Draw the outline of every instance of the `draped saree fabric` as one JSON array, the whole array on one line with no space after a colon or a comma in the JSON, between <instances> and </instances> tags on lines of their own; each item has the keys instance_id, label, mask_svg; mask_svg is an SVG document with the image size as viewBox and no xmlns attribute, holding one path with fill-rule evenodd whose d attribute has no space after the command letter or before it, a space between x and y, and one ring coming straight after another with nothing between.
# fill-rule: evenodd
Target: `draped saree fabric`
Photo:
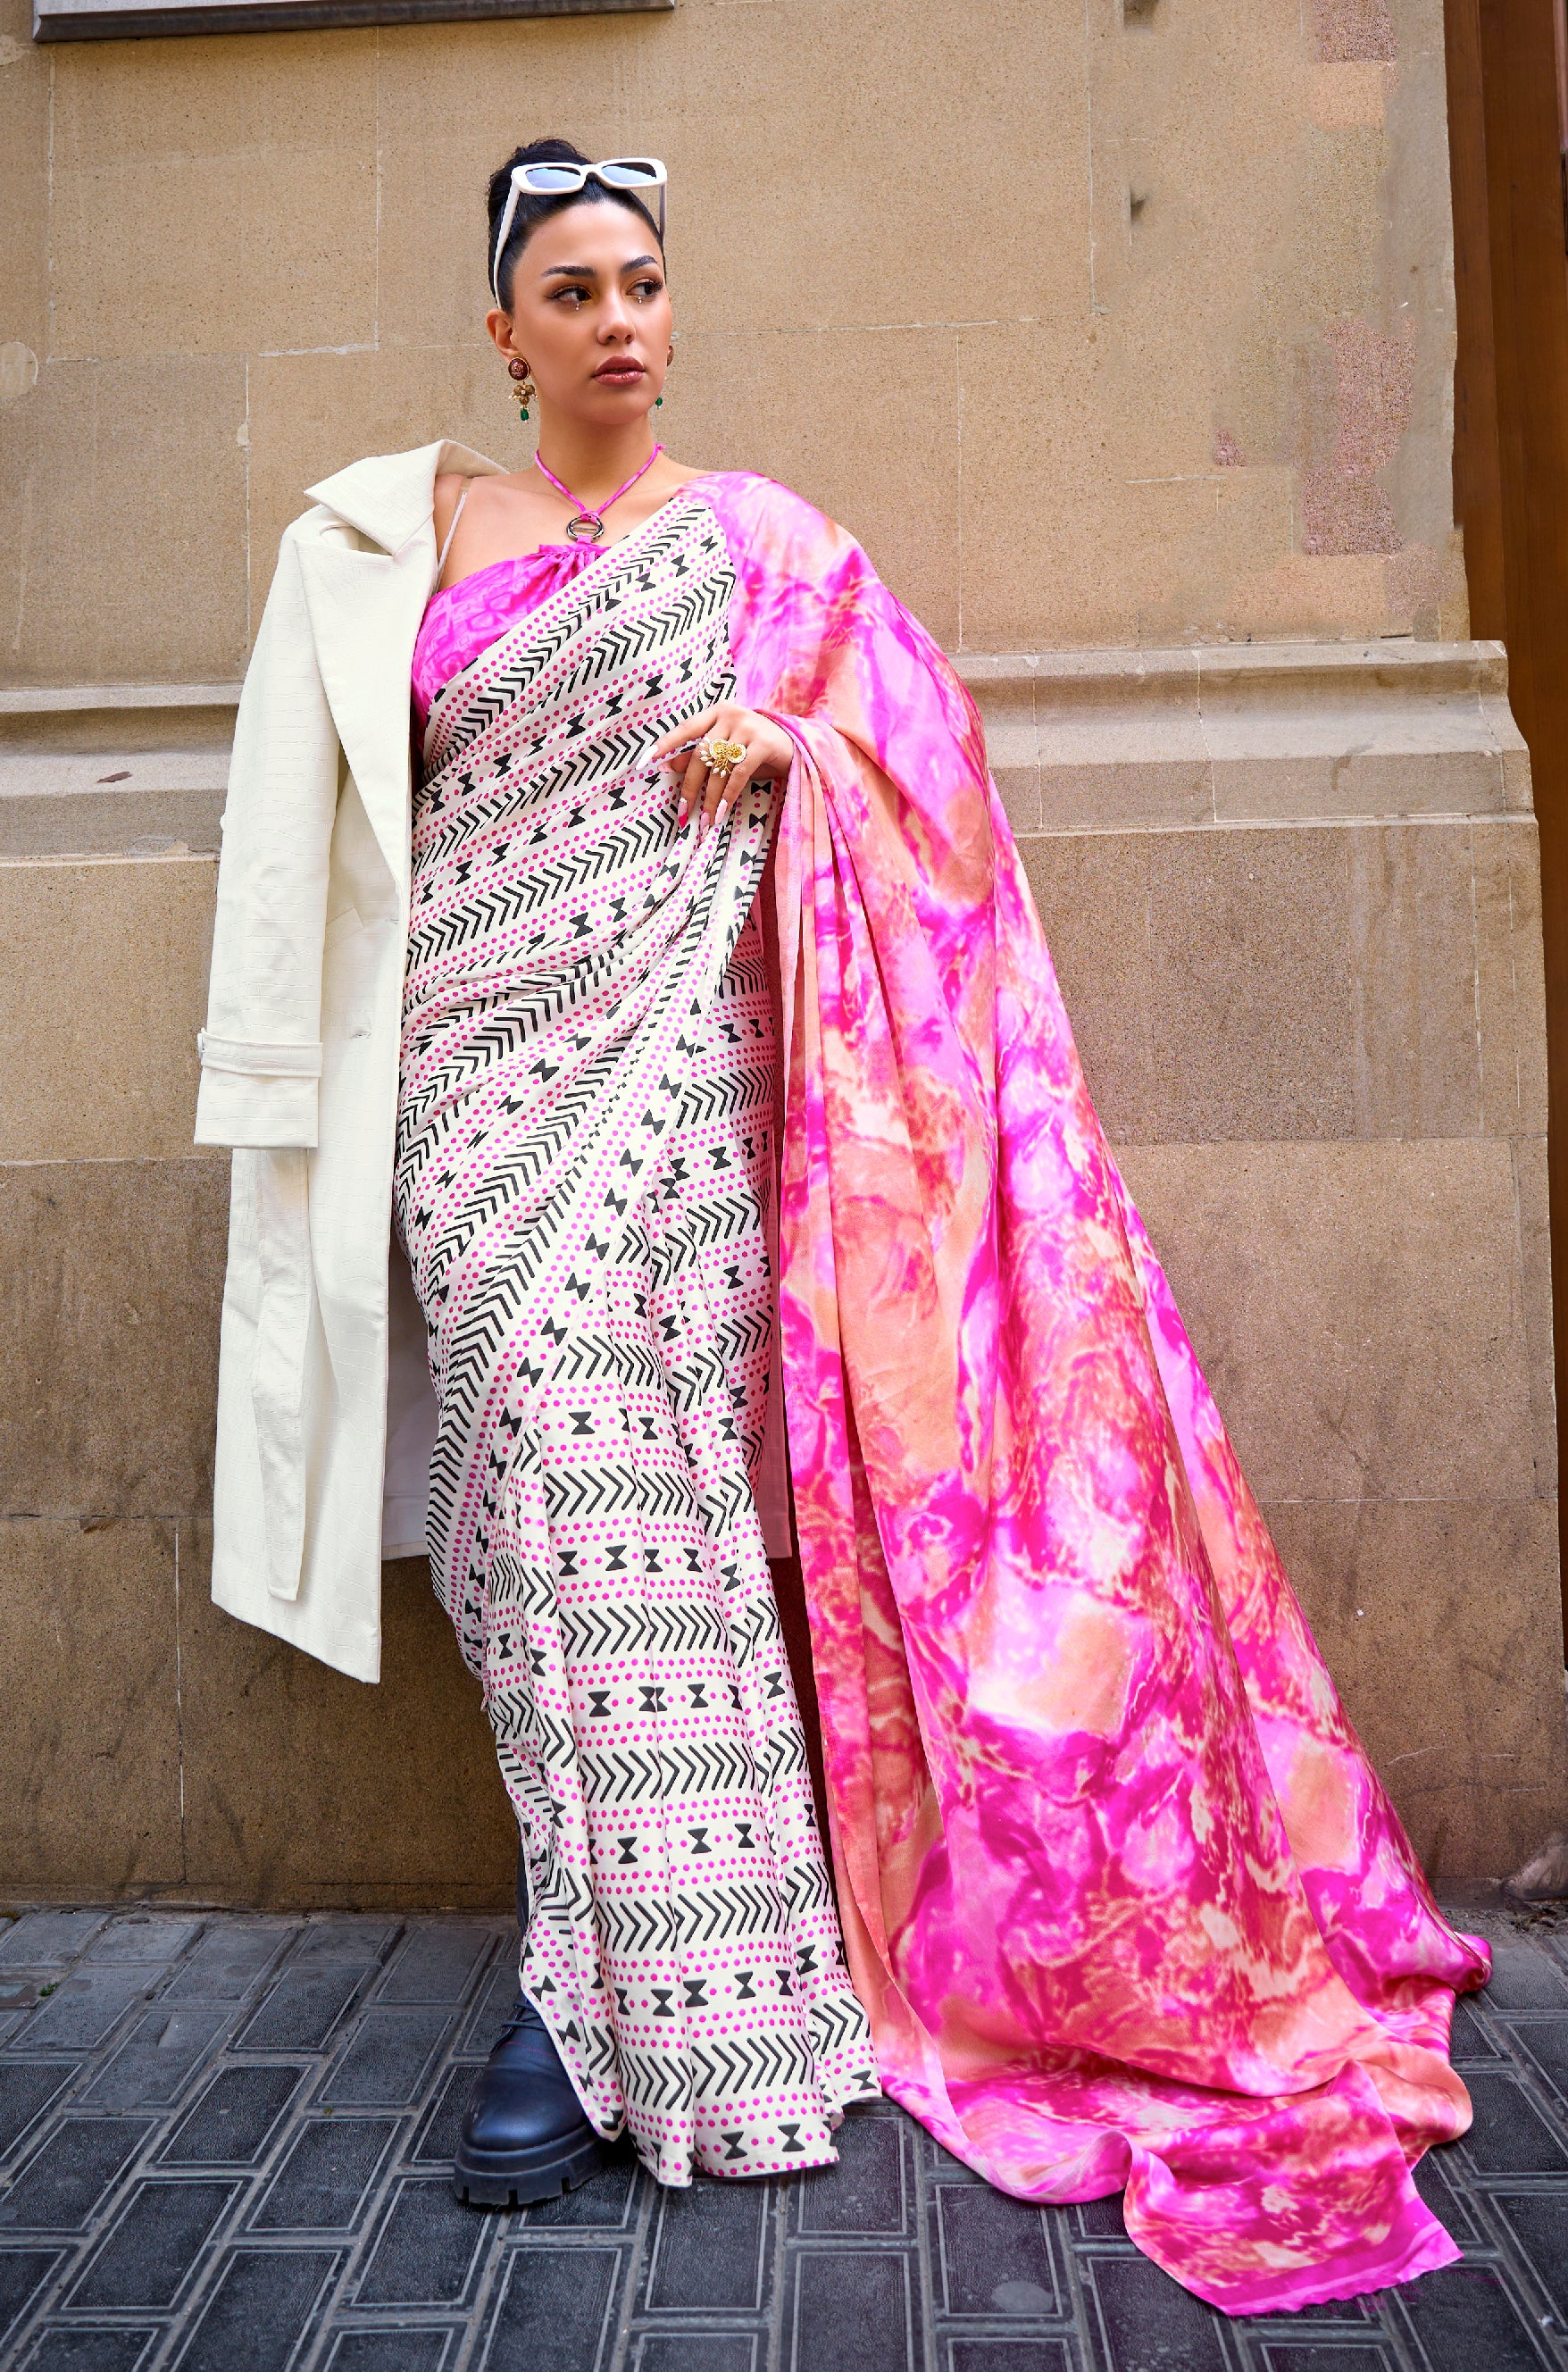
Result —
<instances>
[{"instance_id":1,"label":"draped saree fabric","mask_svg":"<svg viewBox=\"0 0 1568 2372\"><path fill-rule=\"evenodd\" d=\"M664 2182L828 2163L842 2104L877 2092L865 2017L850 1983L812 1806L806 1754L752 1492L770 1374L773 1297L765 1226L774 1190L774 1029L754 903L771 834L772 790L760 785L705 841L676 833L669 780L647 758L659 733L727 688L733 571L711 510L694 501L675 506L489 643L433 704L417 796L396 1157L397 1216L427 1326L440 1416L429 1486L433 1576L483 1690L523 1840L530 1912L520 1971L593 2123L608 2136L626 2128Z\"/></svg>"},{"instance_id":2,"label":"draped saree fabric","mask_svg":"<svg viewBox=\"0 0 1568 2372\"><path fill-rule=\"evenodd\" d=\"M1410 2180L1422 2150L1467 2129L1470 2107L1446 2052L1455 1994L1486 1981L1487 1948L1446 1926L1296 1605L1093 1110L1019 859L987 774L979 719L949 667L841 530L767 481L729 475L698 483L723 524L737 574L730 624L737 699L784 721L797 742L777 850L786 1070L781 1306L791 1467L823 1725L831 1835L848 1951L886 2087L970 2167L1026 2200L1082 2201L1123 2188L1131 2235L1187 2286L1234 2314L1299 2307L1403 2281L1458 2254Z\"/></svg>"}]
</instances>

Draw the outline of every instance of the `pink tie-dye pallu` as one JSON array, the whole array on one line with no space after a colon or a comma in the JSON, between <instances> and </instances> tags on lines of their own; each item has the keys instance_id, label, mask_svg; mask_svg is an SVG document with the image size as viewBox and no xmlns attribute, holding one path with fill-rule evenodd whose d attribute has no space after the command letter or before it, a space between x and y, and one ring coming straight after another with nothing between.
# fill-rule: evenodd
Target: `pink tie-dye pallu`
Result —
<instances>
[{"instance_id":1,"label":"pink tie-dye pallu","mask_svg":"<svg viewBox=\"0 0 1568 2372\"><path fill-rule=\"evenodd\" d=\"M1454 1994L1486 1981L1487 1948L1446 1927L1307 1628L1191 1351L1166 1281L1103 1140L970 698L845 534L767 481L728 475L698 482L724 523L741 587L734 615L738 699L779 715L798 740L776 857L787 1059L782 1306L790 1450L846 1939L887 2087L947 2148L1005 2191L1033 2201L1081 2201L1125 2188L1126 2225L1142 2248L1190 2288L1234 2315L1295 2308L1403 2281L1457 2256L1408 2173L1423 2149L1467 2129L1469 2102L1446 2055Z\"/></svg>"}]
</instances>

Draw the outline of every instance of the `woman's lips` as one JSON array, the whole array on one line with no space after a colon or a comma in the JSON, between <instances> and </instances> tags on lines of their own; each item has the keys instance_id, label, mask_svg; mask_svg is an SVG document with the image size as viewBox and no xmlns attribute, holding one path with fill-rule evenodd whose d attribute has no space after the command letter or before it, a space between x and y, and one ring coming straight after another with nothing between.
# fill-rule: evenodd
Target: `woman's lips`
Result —
<instances>
[{"instance_id":1,"label":"woman's lips","mask_svg":"<svg viewBox=\"0 0 1568 2372\"><path fill-rule=\"evenodd\" d=\"M619 384L630 384L646 375L644 366L633 362L620 361L599 366L593 375L597 381Z\"/></svg>"}]
</instances>

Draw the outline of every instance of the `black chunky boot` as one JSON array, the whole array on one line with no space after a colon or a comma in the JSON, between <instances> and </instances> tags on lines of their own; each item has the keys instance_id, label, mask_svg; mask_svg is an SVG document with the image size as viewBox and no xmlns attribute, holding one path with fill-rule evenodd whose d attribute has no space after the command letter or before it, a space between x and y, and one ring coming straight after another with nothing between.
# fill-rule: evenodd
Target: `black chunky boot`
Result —
<instances>
[{"instance_id":1,"label":"black chunky boot","mask_svg":"<svg viewBox=\"0 0 1568 2372\"><path fill-rule=\"evenodd\" d=\"M555 2197L590 2179L604 2164L600 2141L586 2117L539 2011L521 1994L475 2085L465 2116L455 2160L454 2189L457 2197L473 2206L520 2206ZM519 1850L516 1892L519 1929L526 1936L528 1915L525 1861Z\"/></svg>"},{"instance_id":2,"label":"black chunky boot","mask_svg":"<svg viewBox=\"0 0 1568 2372\"><path fill-rule=\"evenodd\" d=\"M552 2198L586 2181L601 2169L603 2158L599 2139L587 2120L539 2011L521 1995L476 2083L464 2120L455 2161L454 2190L458 2198L476 2206L520 2206Z\"/></svg>"}]
</instances>

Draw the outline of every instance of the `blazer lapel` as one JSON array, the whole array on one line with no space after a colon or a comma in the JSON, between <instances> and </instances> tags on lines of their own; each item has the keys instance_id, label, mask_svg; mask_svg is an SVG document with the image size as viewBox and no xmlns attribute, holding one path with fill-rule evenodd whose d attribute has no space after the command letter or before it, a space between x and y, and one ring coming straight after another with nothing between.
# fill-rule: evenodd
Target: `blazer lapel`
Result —
<instances>
[{"instance_id":1,"label":"blazer lapel","mask_svg":"<svg viewBox=\"0 0 1568 2372\"><path fill-rule=\"evenodd\" d=\"M405 901L410 864L410 680L413 645L436 571L432 507L435 477L445 468L473 474L497 474L500 466L462 446L446 440L405 454L369 458L308 490L348 526L382 549L357 549L334 534L301 536L301 568L317 659L339 737L377 841Z\"/></svg>"},{"instance_id":2,"label":"blazer lapel","mask_svg":"<svg viewBox=\"0 0 1568 2372\"><path fill-rule=\"evenodd\" d=\"M319 666L336 729L373 830L402 897L406 899L410 865L410 673L414 642L428 597L434 559L433 536L429 528L396 556L323 541L305 545L300 553L302 576Z\"/></svg>"}]
</instances>

